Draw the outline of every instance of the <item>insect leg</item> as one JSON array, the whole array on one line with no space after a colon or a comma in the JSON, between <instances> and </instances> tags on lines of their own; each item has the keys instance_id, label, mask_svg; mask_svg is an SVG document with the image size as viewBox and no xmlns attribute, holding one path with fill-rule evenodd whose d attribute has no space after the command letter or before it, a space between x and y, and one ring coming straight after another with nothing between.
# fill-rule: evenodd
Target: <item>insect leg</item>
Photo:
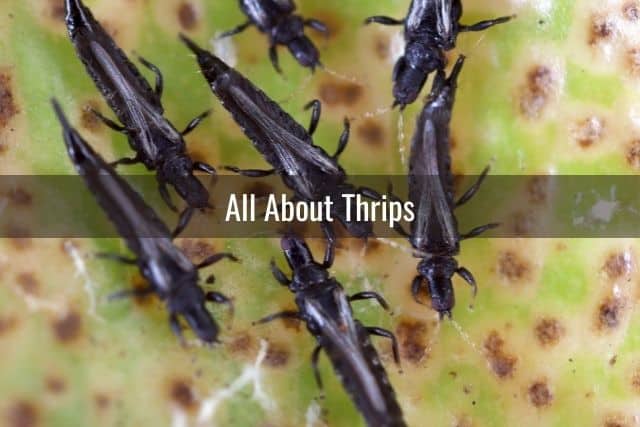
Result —
<instances>
[{"instance_id":1,"label":"insect leg","mask_svg":"<svg viewBox=\"0 0 640 427\"><path fill-rule=\"evenodd\" d=\"M169 317L169 321L170 327L172 331L176 336L179 340L182 346L186 345L182 331L177 314L173 313L171 313Z\"/></svg>"},{"instance_id":2,"label":"insect leg","mask_svg":"<svg viewBox=\"0 0 640 427\"><path fill-rule=\"evenodd\" d=\"M160 178L158 178L158 188L160 193L163 200L172 211L177 212L178 210L176 206L173 203L167 188L166 182Z\"/></svg>"},{"instance_id":3,"label":"insect leg","mask_svg":"<svg viewBox=\"0 0 640 427\"><path fill-rule=\"evenodd\" d=\"M398 25L402 25L404 24L404 20L399 20L391 17L385 16L372 16L365 19L364 24L367 25L372 23L376 23L378 24L391 26Z\"/></svg>"},{"instance_id":4,"label":"insect leg","mask_svg":"<svg viewBox=\"0 0 640 427\"><path fill-rule=\"evenodd\" d=\"M207 110L196 117L190 121L186 127L181 133L182 136L185 136L195 129L211 112L211 110Z\"/></svg>"},{"instance_id":5,"label":"insect leg","mask_svg":"<svg viewBox=\"0 0 640 427\"><path fill-rule=\"evenodd\" d=\"M279 64L276 45L272 44L269 48L269 57L272 64L275 69L278 73L282 74L282 71L279 65Z\"/></svg>"},{"instance_id":6,"label":"insect leg","mask_svg":"<svg viewBox=\"0 0 640 427\"><path fill-rule=\"evenodd\" d=\"M497 227L501 224L499 223L491 223L481 226L477 227L473 229L467 233L460 236L460 239L463 240L472 238L476 237L486 231Z\"/></svg>"},{"instance_id":7,"label":"insect leg","mask_svg":"<svg viewBox=\"0 0 640 427\"><path fill-rule=\"evenodd\" d=\"M234 306L232 301L222 293L213 291L210 291L205 294L205 299L210 302L218 304L224 304L228 307L230 316L233 317L234 313Z\"/></svg>"},{"instance_id":8,"label":"insect leg","mask_svg":"<svg viewBox=\"0 0 640 427\"><path fill-rule=\"evenodd\" d=\"M279 269L275 263L276 262L272 259L270 263L270 268L272 273L274 277L278 282L284 286L288 286L291 282L291 280L287 278L287 277L283 271Z\"/></svg>"},{"instance_id":9,"label":"insect leg","mask_svg":"<svg viewBox=\"0 0 640 427\"><path fill-rule=\"evenodd\" d=\"M361 300L371 299L375 299L380 305L384 310L389 311L389 306L385 299L380 295L376 292L370 291L360 292L349 296L348 300L351 302Z\"/></svg>"},{"instance_id":10,"label":"insect leg","mask_svg":"<svg viewBox=\"0 0 640 427\"><path fill-rule=\"evenodd\" d=\"M137 259L124 256L118 254L102 252L97 252L94 256L98 258L106 259L123 263L123 264L134 265L137 263Z\"/></svg>"},{"instance_id":11,"label":"insect leg","mask_svg":"<svg viewBox=\"0 0 640 427\"><path fill-rule=\"evenodd\" d=\"M310 124L308 130L309 135L313 135L317 127L320 118L321 112L321 103L318 99L314 99L305 105L304 108L305 110L312 109Z\"/></svg>"},{"instance_id":12,"label":"insect leg","mask_svg":"<svg viewBox=\"0 0 640 427\"><path fill-rule=\"evenodd\" d=\"M127 289L115 292L109 295L107 298L110 301L126 298L133 297L141 297L146 296L152 293L154 293L154 289L151 287L144 287L146 288L134 289Z\"/></svg>"},{"instance_id":13,"label":"insect leg","mask_svg":"<svg viewBox=\"0 0 640 427\"><path fill-rule=\"evenodd\" d=\"M333 229L329 223L323 221L321 224L322 231L324 232L327 242L325 251L323 264L323 268L329 268L333 265L335 254L335 243L336 237Z\"/></svg>"},{"instance_id":14,"label":"insect leg","mask_svg":"<svg viewBox=\"0 0 640 427\"><path fill-rule=\"evenodd\" d=\"M475 280L471 272L464 267L459 267L455 272L459 275L472 287L473 291L474 298L477 294L477 285Z\"/></svg>"},{"instance_id":15,"label":"insect leg","mask_svg":"<svg viewBox=\"0 0 640 427\"><path fill-rule=\"evenodd\" d=\"M307 19L304 21L304 25L309 27L317 31L323 33L326 37L327 35L328 37L329 33L327 26L322 22L316 19Z\"/></svg>"},{"instance_id":16,"label":"insect leg","mask_svg":"<svg viewBox=\"0 0 640 427\"><path fill-rule=\"evenodd\" d=\"M400 361L397 340L394 334L390 331L382 328L376 327L365 327L366 331L371 335L383 337L390 339L392 343L392 349L394 360L397 365L400 365Z\"/></svg>"},{"instance_id":17,"label":"insect leg","mask_svg":"<svg viewBox=\"0 0 640 427\"><path fill-rule=\"evenodd\" d=\"M488 173L490 168L489 166L486 166L476 181L455 203L455 207L461 206L472 198L478 190Z\"/></svg>"},{"instance_id":18,"label":"insect leg","mask_svg":"<svg viewBox=\"0 0 640 427\"><path fill-rule=\"evenodd\" d=\"M247 29L248 27L252 25L251 21L247 21L243 23L232 29L222 33L222 34L216 38L220 39L232 36L240 33Z\"/></svg>"},{"instance_id":19,"label":"insect leg","mask_svg":"<svg viewBox=\"0 0 640 427\"><path fill-rule=\"evenodd\" d=\"M188 207L181 212L178 223L171 235L172 239L176 238L180 234L182 233L190 221L192 217L195 209Z\"/></svg>"},{"instance_id":20,"label":"insect leg","mask_svg":"<svg viewBox=\"0 0 640 427\"><path fill-rule=\"evenodd\" d=\"M507 22L515 17L515 14L510 16L505 16L489 20L481 21L471 25L459 25L459 31L462 32L477 31L481 31L496 25Z\"/></svg>"},{"instance_id":21,"label":"insect leg","mask_svg":"<svg viewBox=\"0 0 640 427\"><path fill-rule=\"evenodd\" d=\"M345 149L347 145L349 139L350 133L350 124L349 119L345 117L343 122L344 128L339 140L338 146L335 153L332 156L334 160L338 160L339 157Z\"/></svg>"},{"instance_id":22,"label":"insect leg","mask_svg":"<svg viewBox=\"0 0 640 427\"><path fill-rule=\"evenodd\" d=\"M214 264L224 259L228 259L234 262L239 262L238 258L233 255L234 254L224 252L222 253L218 253L210 256L206 258L201 262L195 266L197 270L205 268Z\"/></svg>"},{"instance_id":23,"label":"insect leg","mask_svg":"<svg viewBox=\"0 0 640 427\"><path fill-rule=\"evenodd\" d=\"M197 170L201 171L210 175L216 175L216 169L212 166L206 163L197 161L193 163L193 170Z\"/></svg>"},{"instance_id":24,"label":"insect leg","mask_svg":"<svg viewBox=\"0 0 640 427\"><path fill-rule=\"evenodd\" d=\"M319 358L322 347L318 344L314 349L311 356L311 362L315 380L319 389L320 389L321 397L324 397L323 385L320 373L318 366Z\"/></svg>"},{"instance_id":25,"label":"insect leg","mask_svg":"<svg viewBox=\"0 0 640 427\"><path fill-rule=\"evenodd\" d=\"M138 59L142 65L143 65L153 72L155 76L155 92L158 98L162 98L163 90L164 86L163 77L162 73L159 68L144 58L138 55Z\"/></svg>"},{"instance_id":26,"label":"insect leg","mask_svg":"<svg viewBox=\"0 0 640 427\"><path fill-rule=\"evenodd\" d=\"M234 166L224 166L223 169L239 174L243 176L256 178L259 177L263 177L271 175L275 173L275 169L264 170L258 169L240 169Z\"/></svg>"},{"instance_id":27,"label":"insect leg","mask_svg":"<svg viewBox=\"0 0 640 427\"><path fill-rule=\"evenodd\" d=\"M288 319L303 320L300 313L297 311L285 310L287 311L278 312L267 316L253 323L254 324L264 324L272 321L278 319Z\"/></svg>"},{"instance_id":28,"label":"insect leg","mask_svg":"<svg viewBox=\"0 0 640 427\"><path fill-rule=\"evenodd\" d=\"M98 111L92 108L88 110L97 118L110 128L118 132L125 133L129 133L129 129L123 126L118 124L114 121L108 118Z\"/></svg>"},{"instance_id":29,"label":"insect leg","mask_svg":"<svg viewBox=\"0 0 640 427\"><path fill-rule=\"evenodd\" d=\"M138 156L135 156L131 158L126 157L119 159L113 162L109 163L113 168L115 168L120 165L129 165L136 164L141 162Z\"/></svg>"}]
</instances>

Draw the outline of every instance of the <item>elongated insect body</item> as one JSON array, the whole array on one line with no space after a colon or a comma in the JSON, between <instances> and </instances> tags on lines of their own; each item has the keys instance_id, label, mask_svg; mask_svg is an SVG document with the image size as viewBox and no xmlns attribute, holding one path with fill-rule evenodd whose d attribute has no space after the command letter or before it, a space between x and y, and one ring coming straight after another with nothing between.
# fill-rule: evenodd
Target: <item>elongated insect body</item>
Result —
<instances>
[{"instance_id":1,"label":"elongated insect body","mask_svg":"<svg viewBox=\"0 0 640 427\"><path fill-rule=\"evenodd\" d=\"M230 169L247 176L263 176L277 172L282 178L285 184L295 192L295 199L307 201L319 201L329 194L334 202L332 213L354 237L366 237L372 235L372 226L370 222L346 220L346 203L340 195L346 193L355 193L360 191L347 182L347 175L338 162L338 156L345 148L349 133L348 121L345 126L336 154L330 156L320 147L313 144L312 134L317 125L320 113L320 104L318 100L308 104L314 108L309 130L305 129L262 91L241 74L223 62L220 58L197 46L194 42L182 35L183 42L195 53L202 72L212 91L219 99L256 148L271 166L272 170L242 170L235 168Z\"/></svg>"},{"instance_id":2,"label":"elongated insect body","mask_svg":"<svg viewBox=\"0 0 640 427\"><path fill-rule=\"evenodd\" d=\"M248 19L246 22L222 34L221 37L227 37L240 33L252 25L269 36L269 54L271 62L277 71L281 73L277 53L277 46L282 45L287 47L290 52L301 65L313 69L321 65L318 50L304 32L305 25L325 34L329 31L322 22L314 19L304 19L295 13L295 4L290 0L240 0L240 7Z\"/></svg>"},{"instance_id":3,"label":"elongated insect body","mask_svg":"<svg viewBox=\"0 0 640 427\"><path fill-rule=\"evenodd\" d=\"M460 0L412 0L405 20L399 20L384 16L373 16L366 19L365 23L377 23L385 25L404 25L405 51L395 64L392 77L394 84L393 90L394 106L398 105L402 108L416 100L426 81L429 74L446 66L446 59L445 52L455 48L458 33L468 31L481 31L495 25L506 22L513 17L507 16L481 22L471 25L463 25L459 23L462 15L462 5Z\"/></svg>"},{"instance_id":4,"label":"elongated insect body","mask_svg":"<svg viewBox=\"0 0 640 427\"><path fill-rule=\"evenodd\" d=\"M156 73L156 86L154 90L124 53L115 43L81 0L65 0L66 14L66 23L69 35L77 54L105 100L123 125L117 124L96 113L108 126L127 135L131 147L136 153L135 157L118 160L115 164L131 164L141 162L150 170L156 170L162 196L170 207L174 207L166 189L166 183L173 185L178 194L185 200L190 208L209 208L209 195L207 190L193 174L194 169L210 173L216 172L211 166L192 161L187 154L183 136L195 128L205 115L200 116L192 121L183 132L179 132L164 116L164 111L161 101L163 82L162 76L158 68L140 57L140 62Z\"/></svg>"},{"instance_id":5,"label":"elongated insect body","mask_svg":"<svg viewBox=\"0 0 640 427\"><path fill-rule=\"evenodd\" d=\"M174 332L181 336L178 316L182 316L201 340L208 343L216 342L219 328L205 307L206 300L217 302L228 302L227 298L216 292L205 293L198 285L198 269L212 264L223 257L235 259L228 254L216 254L196 267L172 242L171 232L154 211L126 181L88 145L76 130L72 128L58 103L53 101L54 108L63 129L63 136L70 159L89 189L127 244L128 248L135 254L136 259L127 259L117 256L110 256L130 264L136 264L149 284L149 288L135 293L156 293L165 303L170 314L170 323Z\"/></svg>"},{"instance_id":6,"label":"elongated insect body","mask_svg":"<svg viewBox=\"0 0 640 427\"><path fill-rule=\"evenodd\" d=\"M476 283L471 273L463 267L460 267L454 257L459 253L459 243L462 239L474 237L498 224L489 224L476 228L463 236L459 232L454 209L469 200L477 190L488 172L488 167L484 170L475 184L458 200L454 200L453 175L451 170L450 145L450 123L458 76L464 63L464 57L460 56L447 79L443 70L438 70L434 80L432 89L418 118L415 132L412 138L409 171L409 198L415 207L415 217L408 235L409 241L418 252L421 259L417 268L419 274L413 279L412 294L417 299L418 294L425 285L431 297L432 308L439 312L441 316L450 316L455 302L452 280L453 275L457 273L476 289Z\"/></svg>"},{"instance_id":7,"label":"elongated insect body","mask_svg":"<svg viewBox=\"0 0 640 427\"><path fill-rule=\"evenodd\" d=\"M388 331L378 328L367 328L353 318L350 300L375 298L387 309L386 303L378 294L366 292L347 297L340 283L330 277L327 269L330 265L325 254L325 264L315 262L307 245L303 240L295 236L286 236L282 238L281 245L293 273L291 281L272 262L272 267L275 277L295 294L299 312L286 312L266 317L262 323L278 317L296 317L306 322L307 328L316 338L318 346L314 352L312 359L318 385L322 387L316 364L320 349L325 351L342 383L369 426L398 427L405 426L401 409L380 359L369 338L371 334L383 336L392 339L394 352L397 361L397 347L394 336ZM333 249L327 247L328 253Z\"/></svg>"}]
</instances>

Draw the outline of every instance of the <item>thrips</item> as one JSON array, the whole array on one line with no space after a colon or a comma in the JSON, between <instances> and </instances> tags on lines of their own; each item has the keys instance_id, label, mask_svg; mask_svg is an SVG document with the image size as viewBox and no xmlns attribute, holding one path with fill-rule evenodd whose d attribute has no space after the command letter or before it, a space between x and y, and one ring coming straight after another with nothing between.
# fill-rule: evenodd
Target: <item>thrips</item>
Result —
<instances>
[{"instance_id":1,"label":"thrips","mask_svg":"<svg viewBox=\"0 0 640 427\"><path fill-rule=\"evenodd\" d=\"M172 233L150 206L146 204L142 198L100 155L96 153L69 123L58 103L53 101L54 108L63 129L63 135L68 154L74 166L131 251L135 254L135 259L113 254L102 254L102 256L137 266L150 286L139 291L125 291L119 295L133 295L154 293L165 302L169 315L171 330L182 339L181 327L178 317L183 317L191 328L203 342L212 343L217 341L218 326L204 305L208 301L231 305L230 300L221 293L212 291L205 293L198 284L199 279L198 270L209 266L225 258L237 261L235 257L228 253L220 253L212 255L197 265L193 264L182 251L172 243Z\"/></svg>"}]
</instances>

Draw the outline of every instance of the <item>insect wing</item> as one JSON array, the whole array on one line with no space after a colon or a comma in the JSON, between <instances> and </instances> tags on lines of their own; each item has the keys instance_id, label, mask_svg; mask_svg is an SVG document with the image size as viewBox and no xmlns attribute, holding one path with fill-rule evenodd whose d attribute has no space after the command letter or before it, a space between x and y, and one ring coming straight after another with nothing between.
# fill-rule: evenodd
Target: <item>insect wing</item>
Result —
<instances>
[{"instance_id":1,"label":"insect wing","mask_svg":"<svg viewBox=\"0 0 640 427\"><path fill-rule=\"evenodd\" d=\"M281 12L286 13L290 13L294 11L295 9L295 4L290 0L272 0L274 4L278 7Z\"/></svg>"},{"instance_id":2,"label":"insect wing","mask_svg":"<svg viewBox=\"0 0 640 427\"><path fill-rule=\"evenodd\" d=\"M437 32L442 40L449 40L453 37L452 10L452 0L435 0L436 5L437 28Z\"/></svg>"},{"instance_id":3,"label":"insect wing","mask_svg":"<svg viewBox=\"0 0 640 427\"><path fill-rule=\"evenodd\" d=\"M429 10L438 7L436 3L443 0L412 0L408 14L406 18L406 25L407 29L414 31L419 29L426 17L429 12Z\"/></svg>"},{"instance_id":4,"label":"insect wing","mask_svg":"<svg viewBox=\"0 0 640 427\"><path fill-rule=\"evenodd\" d=\"M332 342L334 350L340 352L339 359L351 368L351 372L341 374L358 382L363 386L361 392L368 394L368 400L379 413L385 413L387 409L384 397L364 355L358 338L356 326L352 316L352 311L342 289L336 288L333 293L334 301L337 305L339 314L337 319L330 313L317 301L313 299L306 301L306 309L313 320L319 327L325 337Z\"/></svg>"},{"instance_id":5,"label":"insect wing","mask_svg":"<svg viewBox=\"0 0 640 427\"><path fill-rule=\"evenodd\" d=\"M230 91L236 99L237 103L245 112L250 117L257 121L263 129L268 130L267 134L270 140L290 175L302 175L302 168L291 153L316 166L326 173L331 174L341 174L342 172L336 165L334 161L329 157L319 148L301 139L285 129L274 120L263 112L244 92L236 88L232 87Z\"/></svg>"},{"instance_id":6,"label":"insect wing","mask_svg":"<svg viewBox=\"0 0 640 427\"><path fill-rule=\"evenodd\" d=\"M138 97L137 92L133 90L130 84L120 71L112 59L99 43L91 42L90 46L95 54L97 59L110 77L118 92L123 98L125 108L136 127L135 131L137 132L135 140L141 144L140 149L145 153L148 158L155 159L158 157L158 150L148 129L148 125L144 113L156 115L155 109L147 104L145 100Z\"/></svg>"},{"instance_id":7,"label":"insect wing","mask_svg":"<svg viewBox=\"0 0 640 427\"><path fill-rule=\"evenodd\" d=\"M457 232L452 215L452 209L443 187L441 175L449 171L441 171L438 163L437 140L437 131L432 120L427 119L423 125L421 139L414 141L414 149L411 161L411 186L410 191L412 195L417 195L418 199L416 204L417 208L416 215L412 228L412 234L415 240L427 239L434 226L438 228L445 243L450 247L455 247L457 240Z\"/></svg>"}]
</instances>

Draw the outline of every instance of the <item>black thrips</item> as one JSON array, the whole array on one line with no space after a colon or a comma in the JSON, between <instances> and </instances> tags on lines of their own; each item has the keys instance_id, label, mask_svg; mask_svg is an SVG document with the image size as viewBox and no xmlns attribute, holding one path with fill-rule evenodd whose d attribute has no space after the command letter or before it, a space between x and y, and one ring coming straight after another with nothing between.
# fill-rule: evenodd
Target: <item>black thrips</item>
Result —
<instances>
[{"instance_id":1,"label":"black thrips","mask_svg":"<svg viewBox=\"0 0 640 427\"><path fill-rule=\"evenodd\" d=\"M136 258L128 258L113 254L102 254L102 256L137 266L150 285L146 288L135 291L126 291L118 294L122 296L155 293L165 303L170 315L169 319L171 328L178 337L183 338L178 316L182 316L191 328L202 341L212 343L217 341L218 327L205 306L206 301L230 304L230 300L221 293L211 291L206 293L198 285L198 270L211 265L224 258L237 260L233 255L226 253L214 254L195 266L181 250L172 243L172 233L150 206L146 204L142 198L100 155L96 153L69 123L58 103L53 101L54 108L63 129L63 135L69 156L74 166L99 204L126 242L129 249L135 254Z\"/></svg>"},{"instance_id":2,"label":"black thrips","mask_svg":"<svg viewBox=\"0 0 640 427\"><path fill-rule=\"evenodd\" d=\"M362 292L348 297L339 282L329 275L328 268L332 265L327 260L332 250L330 241L325 254L325 263L316 263L305 241L294 235L287 235L281 239L281 245L292 272L291 280L271 261L271 268L275 278L294 293L298 311L286 311L273 314L262 319L258 323L265 323L278 318L291 318L304 321L309 331L317 339L317 345L312 354L312 365L318 386L322 389L322 384L317 364L320 350L324 349L344 387L369 426L382 427L401 427L406 425L394 391L389 381L385 370L375 349L369 339L369 335L377 335L391 339L395 361L399 364L399 359L396 339L390 331L375 327L365 327L359 321L354 319L350 301L375 298L383 308L388 309L387 304L381 296L373 292Z\"/></svg>"},{"instance_id":3,"label":"black thrips","mask_svg":"<svg viewBox=\"0 0 640 427\"><path fill-rule=\"evenodd\" d=\"M275 69L280 73L277 54L277 45L285 45L298 62L303 66L314 70L316 66L321 66L318 50L304 32L304 27L308 26L317 31L328 34L327 27L321 22L315 19L303 19L300 15L294 14L295 6L292 0L240 0L240 7L249 20L229 31L223 33L220 37L226 37L238 34L254 24L262 33L269 35L269 57Z\"/></svg>"},{"instance_id":4,"label":"black thrips","mask_svg":"<svg viewBox=\"0 0 640 427\"><path fill-rule=\"evenodd\" d=\"M414 298L419 302L418 295L425 282L431 298L432 307L442 316L446 315L450 317L455 301L451 277L457 273L476 290L476 284L472 275L466 268L459 266L454 258L459 252L459 240L471 238L499 225L494 223L477 227L465 234L459 234L457 221L454 212L455 208L467 202L477 191L489 170L489 166L485 168L475 183L456 201L454 197L453 179L450 154L450 123L458 77L464 62L464 57L460 55L448 79L443 70L438 70L431 91L419 116L411 143L408 190L410 200L415 205L415 219L411 224L410 234L405 233L399 226L397 230L408 237L411 244L417 252L416 257L422 258L417 267L418 275L414 278L411 289Z\"/></svg>"},{"instance_id":5,"label":"black thrips","mask_svg":"<svg viewBox=\"0 0 640 427\"><path fill-rule=\"evenodd\" d=\"M195 53L203 75L209 84L211 89L264 158L273 168L269 170L243 170L233 167L228 169L247 176L257 177L278 173L282 178L285 184L295 192L295 199L303 201L319 201L330 195L333 203L331 214L340 221L353 237L365 238L373 234L373 223L364 221L347 221L346 215L347 201L341 195L347 193L360 193L368 197L379 198L378 194L373 190L361 187L356 189L353 185L347 182L347 175L338 162L339 157L347 145L349 134L349 122L345 119L343 132L340 138L336 152L331 156L320 147L313 144L312 136L320 119L321 105L318 100L311 101L306 108L312 108L311 122L308 130L299 124L276 103L244 76L226 64L221 59L198 46L182 34L181 39ZM353 204L351 212L355 212L355 199L351 198Z\"/></svg>"},{"instance_id":6,"label":"black thrips","mask_svg":"<svg viewBox=\"0 0 640 427\"><path fill-rule=\"evenodd\" d=\"M167 183L171 184L188 205L181 217L179 230L186 225L194 209L210 208L208 191L194 175L194 171L198 170L210 174L215 174L215 169L208 164L192 161L186 151L186 145L183 137L194 129L209 112L204 113L192 120L181 133L165 118L161 98L163 87L163 79L160 71L157 67L140 57L140 62L146 67L153 71L156 77L156 85L154 90L124 53L115 43L81 0L65 0L66 20L69 36L79 57L101 94L122 124L118 124L94 111L98 118L111 128L127 135L130 145L137 154L132 158L122 158L113 165L142 163L150 170L155 170L161 194L166 203L175 210L166 187Z\"/></svg>"},{"instance_id":7,"label":"black thrips","mask_svg":"<svg viewBox=\"0 0 640 427\"><path fill-rule=\"evenodd\" d=\"M404 53L395 64L392 77L394 84L393 88L394 106L398 105L402 108L416 100L424 85L429 74L446 66L446 59L445 52L454 49L458 33L470 31L481 31L495 25L509 21L513 16L507 16L479 22L472 25L463 25L459 23L462 13L462 5L460 0L412 0L406 19L400 20L385 16L373 16L366 19L365 24L378 23L384 25L404 25L404 33L405 45Z\"/></svg>"}]
</instances>

